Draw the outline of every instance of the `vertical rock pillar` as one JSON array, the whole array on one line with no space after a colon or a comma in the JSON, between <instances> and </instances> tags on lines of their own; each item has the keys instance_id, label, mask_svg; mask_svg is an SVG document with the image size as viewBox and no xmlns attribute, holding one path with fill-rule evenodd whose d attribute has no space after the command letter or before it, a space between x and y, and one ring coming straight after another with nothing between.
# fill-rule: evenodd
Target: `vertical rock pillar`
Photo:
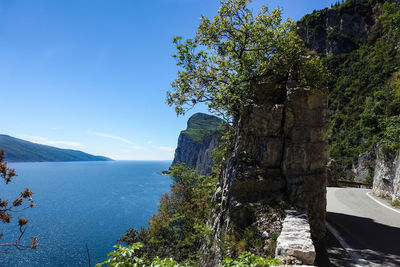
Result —
<instances>
[{"instance_id":1,"label":"vertical rock pillar","mask_svg":"<svg viewBox=\"0 0 400 267\"><path fill-rule=\"evenodd\" d=\"M306 210L309 218L312 237L317 240L323 238L325 234L326 200L326 192L327 172L326 168L328 157L328 143L325 137L329 119L329 113L327 105L327 95L319 90L312 90L305 88L296 88L292 89L288 89L284 117L284 144L282 164L282 171L287 184L287 193L291 202L298 207Z\"/></svg>"},{"instance_id":2,"label":"vertical rock pillar","mask_svg":"<svg viewBox=\"0 0 400 267\"><path fill-rule=\"evenodd\" d=\"M281 101L250 101L242 107L241 114L235 134L234 149L220 175L218 185L214 197L216 208L210 221L213 232L203 246L204 256L204 266L216 266L221 259L221 251L217 243L224 238L224 231L232 223L237 227L244 229L251 224L248 209L249 204L276 196L285 196L293 206L305 210L309 219L312 238L317 241L325 236L327 166L328 156L328 143L325 138L329 116L327 105L327 95L320 90L303 88L286 89L286 94ZM262 83L260 91L267 95L270 85Z\"/></svg>"}]
</instances>

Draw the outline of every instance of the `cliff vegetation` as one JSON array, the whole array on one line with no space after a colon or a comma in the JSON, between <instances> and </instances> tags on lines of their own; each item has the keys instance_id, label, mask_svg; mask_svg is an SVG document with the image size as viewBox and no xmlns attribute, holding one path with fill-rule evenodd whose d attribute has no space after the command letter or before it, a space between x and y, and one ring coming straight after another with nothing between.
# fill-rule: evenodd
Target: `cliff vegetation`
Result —
<instances>
[{"instance_id":1,"label":"cliff vegetation","mask_svg":"<svg viewBox=\"0 0 400 267\"><path fill-rule=\"evenodd\" d=\"M329 106L331 113L330 127L328 133L330 144L330 156L335 159L342 177L352 178L353 173L349 172L357 162L359 157L367 152L375 154L378 150L386 156L392 158L398 153L400 146L400 93L399 67L400 63L399 43L400 37L400 14L398 1L362 1L350 0L340 4L305 16L299 23L299 33L310 48L314 49L324 58L324 62L331 72L332 76L329 82Z\"/></svg>"},{"instance_id":2,"label":"cliff vegetation","mask_svg":"<svg viewBox=\"0 0 400 267\"><path fill-rule=\"evenodd\" d=\"M208 115L203 113L196 113L188 120L188 124L187 129L182 131L181 134L188 136L191 139L196 142L201 142L208 136L217 132L221 131L224 121L217 117Z\"/></svg>"}]
</instances>

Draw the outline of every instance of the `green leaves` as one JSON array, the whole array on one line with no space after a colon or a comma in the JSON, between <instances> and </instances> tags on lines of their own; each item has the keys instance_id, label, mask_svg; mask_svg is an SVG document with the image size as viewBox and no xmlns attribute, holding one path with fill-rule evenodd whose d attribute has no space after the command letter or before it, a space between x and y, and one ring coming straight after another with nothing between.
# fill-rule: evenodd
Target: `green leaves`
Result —
<instances>
[{"instance_id":1,"label":"green leaves","mask_svg":"<svg viewBox=\"0 0 400 267\"><path fill-rule=\"evenodd\" d=\"M109 258L104 261L104 262L96 264L96 267L100 267L106 265L113 267L117 267L140 266L148 266L149 262L147 261L146 260L144 256L140 257L135 256L135 251L143 247L143 244L139 243L135 243L128 247L125 247L121 245L114 245L115 250L109 253L108 254Z\"/></svg>"},{"instance_id":2,"label":"green leaves","mask_svg":"<svg viewBox=\"0 0 400 267\"><path fill-rule=\"evenodd\" d=\"M243 252L234 260L230 258L225 258L222 263L222 267L245 267L243 266L250 267L266 267L270 266L279 265L281 264L281 261L278 259L265 258L260 256L255 255L245 251L246 252Z\"/></svg>"},{"instance_id":3,"label":"green leaves","mask_svg":"<svg viewBox=\"0 0 400 267\"><path fill-rule=\"evenodd\" d=\"M119 245L115 245L116 250L113 251L108 254L109 258L103 262L95 265L99 267L106 265L113 267L143 267L147 266L152 267L181 267L186 266L177 263L176 261L171 258L161 259L158 257L156 257L151 261L146 260L145 255L139 257L135 255L137 251L144 246L142 243L135 243L130 246L126 247Z\"/></svg>"},{"instance_id":4,"label":"green leaves","mask_svg":"<svg viewBox=\"0 0 400 267\"><path fill-rule=\"evenodd\" d=\"M400 128L400 121L396 118L400 113L400 82L398 70L400 63L400 55L396 47L400 38L400 31L398 26L400 22L400 11L392 4L386 3L382 5L363 2L355 2L347 7L362 9L365 4L370 6L365 10L376 10L381 9L383 12L376 24L372 27L366 43L361 43L359 48L352 51L351 53L328 58L327 61L335 75L331 82L329 99L332 116L330 130L330 156L337 160L341 176L345 176L348 169L352 168L352 164L357 164L358 156L367 151L374 152L376 147L381 149L385 156L392 157L399 152L400 144L399 134L395 130Z\"/></svg>"},{"instance_id":5,"label":"green leaves","mask_svg":"<svg viewBox=\"0 0 400 267\"><path fill-rule=\"evenodd\" d=\"M206 103L211 111L225 118L231 118L236 121L242 104L249 99L254 98L254 84L261 82L268 82L280 88L285 88L289 74L302 86L320 87L327 71L319 61L304 57L306 50L296 32L296 24L290 20L282 23L281 10L277 9L269 12L267 7L263 7L256 16L247 8L248 0L223 0L217 15L212 20L202 16L195 38L184 40L180 37L175 37L173 41L178 52L173 56L177 61L177 65L182 68L177 74L176 80L172 82L173 92L167 92L167 102L170 106L174 105L178 115L183 114L196 104L202 102Z\"/></svg>"},{"instance_id":6,"label":"green leaves","mask_svg":"<svg viewBox=\"0 0 400 267\"><path fill-rule=\"evenodd\" d=\"M108 266L115 267L146 267L144 266L153 267L187 267L192 265L183 263L179 263L171 258L166 258L162 259L158 257L153 258L151 261L145 259L145 256L139 257L135 255L138 249L142 248L143 244L139 243L135 243L130 246L126 247L119 245L115 245L116 250L112 251L107 255L110 257L103 262L95 265L99 267L109 264ZM279 259L274 259L266 258L254 255L248 252L244 252L239 255L237 259L233 260L230 258L223 259L222 266L225 267L267 267L273 265L280 265L281 263Z\"/></svg>"}]
</instances>

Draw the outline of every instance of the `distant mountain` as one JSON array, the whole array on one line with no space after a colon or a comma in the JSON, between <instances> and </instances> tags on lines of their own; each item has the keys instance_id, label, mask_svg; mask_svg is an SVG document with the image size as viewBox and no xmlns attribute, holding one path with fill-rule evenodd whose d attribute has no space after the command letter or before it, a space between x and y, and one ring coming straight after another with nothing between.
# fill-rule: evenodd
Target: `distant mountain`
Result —
<instances>
[{"instance_id":1,"label":"distant mountain","mask_svg":"<svg viewBox=\"0 0 400 267\"><path fill-rule=\"evenodd\" d=\"M211 154L213 149L218 146L218 142L222 134L221 127L224 123L224 121L217 117L201 113L196 113L189 118L187 125L187 129L182 131L181 132L178 139L178 144L175 153L174 162L173 160L172 166L180 163L185 163L187 166L198 170L201 175L208 175L211 173L212 161Z\"/></svg>"},{"instance_id":2,"label":"distant mountain","mask_svg":"<svg viewBox=\"0 0 400 267\"><path fill-rule=\"evenodd\" d=\"M74 150L68 149L62 149L50 146L38 144L16 138L6 135L0 135L0 150L5 150L5 157L6 161L11 162L37 162L60 161L108 161L112 159L106 157L100 156L96 156L85 153L81 151Z\"/></svg>"}]
</instances>

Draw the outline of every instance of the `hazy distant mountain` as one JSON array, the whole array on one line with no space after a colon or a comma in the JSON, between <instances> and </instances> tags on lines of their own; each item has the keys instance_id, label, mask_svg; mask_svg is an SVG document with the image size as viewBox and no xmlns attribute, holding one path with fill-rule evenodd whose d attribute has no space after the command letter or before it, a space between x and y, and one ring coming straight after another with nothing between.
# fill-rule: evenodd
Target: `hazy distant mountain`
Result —
<instances>
[{"instance_id":1,"label":"hazy distant mountain","mask_svg":"<svg viewBox=\"0 0 400 267\"><path fill-rule=\"evenodd\" d=\"M68 149L62 149L50 146L38 144L27 141L9 136L0 134L0 151L2 148L5 152L6 161L11 162L35 162L58 161L108 161L112 159L106 157L100 156L96 156L85 153L81 151L74 150Z\"/></svg>"}]
</instances>

